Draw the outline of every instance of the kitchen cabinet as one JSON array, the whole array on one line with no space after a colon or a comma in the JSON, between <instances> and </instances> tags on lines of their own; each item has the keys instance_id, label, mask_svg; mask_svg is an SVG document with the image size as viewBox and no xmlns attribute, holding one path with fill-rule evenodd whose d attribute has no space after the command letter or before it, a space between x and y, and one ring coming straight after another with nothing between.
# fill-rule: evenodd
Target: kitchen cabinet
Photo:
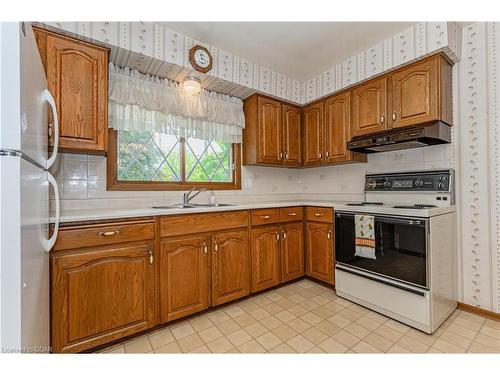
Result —
<instances>
[{"instance_id":1,"label":"kitchen cabinet","mask_svg":"<svg viewBox=\"0 0 500 375\"><path fill-rule=\"evenodd\" d=\"M54 352L58 353L82 351L150 328L155 325L155 255L153 241L139 241L84 248L76 251L56 251L51 254L51 344Z\"/></svg>"},{"instance_id":2,"label":"kitchen cabinet","mask_svg":"<svg viewBox=\"0 0 500 375\"><path fill-rule=\"evenodd\" d=\"M304 275L304 268L303 223L301 221L292 223L282 224L281 231L281 281L286 282L295 279Z\"/></svg>"},{"instance_id":3,"label":"kitchen cabinet","mask_svg":"<svg viewBox=\"0 0 500 375\"><path fill-rule=\"evenodd\" d=\"M279 265L280 259L280 238L278 225L267 225L251 228L251 241L252 274L251 292L257 292L277 285L281 282Z\"/></svg>"},{"instance_id":4,"label":"kitchen cabinet","mask_svg":"<svg viewBox=\"0 0 500 375\"><path fill-rule=\"evenodd\" d=\"M160 322L171 321L207 309L209 304L208 293L209 248L210 236L203 235L190 235L185 237L162 240L160 246L160 269L159 276L160 292Z\"/></svg>"},{"instance_id":5,"label":"kitchen cabinet","mask_svg":"<svg viewBox=\"0 0 500 375\"><path fill-rule=\"evenodd\" d=\"M352 91L352 115L353 119L352 126L352 136L358 136L382 131L387 129L387 79L384 75L382 78L375 79L356 87Z\"/></svg>"},{"instance_id":6,"label":"kitchen cabinet","mask_svg":"<svg viewBox=\"0 0 500 375\"><path fill-rule=\"evenodd\" d=\"M212 257L211 261L212 289L212 305L214 306L249 295L250 287L248 231L247 228L235 231L229 231L216 234L212 236Z\"/></svg>"},{"instance_id":7,"label":"kitchen cabinet","mask_svg":"<svg viewBox=\"0 0 500 375\"><path fill-rule=\"evenodd\" d=\"M308 166L319 165L323 163L323 150L324 146L323 144L324 140L323 133L323 102L318 102L304 108L304 131L303 146L304 150L303 165Z\"/></svg>"},{"instance_id":8,"label":"kitchen cabinet","mask_svg":"<svg viewBox=\"0 0 500 375\"><path fill-rule=\"evenodd\" d=\"M395 128L430 122L440 120L452 125L451 100L451 66L442 56L438 55L420 62L416 63L397 71L390 75L390 79L392 91L392 102L391 127Z\"/></svg>"},{"instance_id":9,"label":"kitchen cabinet","mask_svg":"<svg viewBox=\"0 0 500 375\"><path fill-rule=\"evenodd\" d=\"M307 207L306 240L306 275L333 285L334 283L334 251L333 232L333 210L330 208L316 207Z\"/></svg>"},{"instance_id":10,"label":"kitchen cabinet","mask_svg":"<svg viewBox=\"0 0 500 375\"><path fill-rule=\"evenodd\" d=\"M282 143L284 166L297 167L301 165L301 109L290 105L282 104L283 120L283 136Z\"/></svg>"},{"instance_id":11,"label":"kitchen cabinet","mask_svg":"<svg viewBox=\"0 0 500 375\"><path fill-rule=\"evenodd\" d=\"M59 146L62 151L75 152L105 153L107 149L108 118L107 120L108 98L108 49L39 28L34 28L35 35L46 72L48 88L55 100L59 119ZM53 139L49 130L49 143L53 145ZM52 123L50 117L48 123Z\"/></svg>"}]
</instances>

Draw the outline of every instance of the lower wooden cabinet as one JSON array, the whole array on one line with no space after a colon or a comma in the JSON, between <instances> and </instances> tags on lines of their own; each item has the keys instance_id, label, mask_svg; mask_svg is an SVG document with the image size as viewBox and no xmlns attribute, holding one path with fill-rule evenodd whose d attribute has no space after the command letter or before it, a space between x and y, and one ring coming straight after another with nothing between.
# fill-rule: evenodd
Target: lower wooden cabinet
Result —
<instances>
[{"instance_id":1,"label":"lower wooden cabinet","mask_svg":"<svg viewBox=\"0 0 500 375\"><path fill-rule=\"evenodd\" d=\"M280 270L279 266L280 258L280 238L278 225L272 225L268 226L262 226L251 228L251 240L252 276L251 288L252 292L256 292L262 290L272 287L280 283Z\"/></svg>"},{"instance_id":2,"label":"lower wooden cabinet","mask_svg":"<svg viewBox=\"0 0 500 375\"><path fill-rule=\"evenodd\" d=\"M303 234L303 222L294 222L296 223L282 224L281 239L281 281L286 282L295 279L304 275L304 257Z\"/></svg>"},{"instance_id":3,"label":"lower wooden cabinet","mask_svg":"<svg viewBox=\"0 0 500 375\"><path fill-rule=\"evenodd\" d=\"M83 351L144 330L155 326L155 286L154 241L143 241L141 242L116 244L83 249L69 253L65 252L55 253L51 258L51 297L52 301L51 328L52 350L57 353Z\"/></svg>"},{"instance_id":4,"label":"lower wooden cabinet","mask_svg":"<svg viewBox=\"0 0 500 375\"><path fill-rule=\"evenodd\" d=\"M307 275L333 285L334 283L334 267L333 232L333 226L331 223L317 222L307 222L306 227L306 273Z\"/></svg>"},{"instance_id":5,"label":"lower wooden cabinet","mask_svg":"<svg viewBox=\"0 0 500 375\"><path fill-rule=\"evenodd\" d=\"M212 305L214 306L234 300L248 295L250 291L250 285L248 233L247 228L242 230L219 233L212 236L212 257L211 261L212 289Z\"/></svg>"},{"instance_id":6,"label":"lower wooden cabinet","mask_svg":"<svg viewBox=\"0 0 500 375\"><path fill-rule=\"evenodd\" d=\"M160 247L160 270L159 275L160 297L160 322L170 321L201 311L208 308L208 285L209 253L208 249L210 237L206 235L192 235L184 237L162 240Z\"/></svg>"}]
</instances>

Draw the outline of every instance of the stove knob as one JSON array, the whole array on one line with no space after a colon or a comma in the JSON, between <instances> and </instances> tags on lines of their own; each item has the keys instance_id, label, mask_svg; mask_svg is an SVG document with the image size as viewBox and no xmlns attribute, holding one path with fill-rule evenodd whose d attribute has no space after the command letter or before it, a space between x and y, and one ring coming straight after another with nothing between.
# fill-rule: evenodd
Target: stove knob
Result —
<instances>
[{"instance_id":1,"label":"stove knob","mask_svg":"<svg viewBox=\"0 0 500 375\"><path fill-rule=\"evenodd\" d=\"M383 186L387 188L389 188L391 185L392 184L388 181L384 181Z\"/></svg>"},{"instance_id":2,"label":"stove knob","mask_svg":"<svg viewBox=\"0 0 500 375\"><path fill-rule=\"evenodd\" d=\"M374 189L376 186L376 181L372 179L373 180L369 180L367 185L368 189Z\"/></svg>"},{"instance_id":3,"label":"stove knob","mask_svg":"<svg viewBox=\"0 0 500 375\"><path fill-rule=\"evenodd\" d=\"M439 188L440 190L445 188L445 185L442 183L438 183L437 186L438 190Z\"/></svg>"},{"instance_id":4,"label":"stove knob","mask_svg":"<svg viewBox=\"0 0 500 375\"><path fill-rule=\"evenodd\" d=\"M417 186L421 186L423 185L423 181L421 179L417 179L415 182L416 187Z\"/></svg>"}]
</instances>

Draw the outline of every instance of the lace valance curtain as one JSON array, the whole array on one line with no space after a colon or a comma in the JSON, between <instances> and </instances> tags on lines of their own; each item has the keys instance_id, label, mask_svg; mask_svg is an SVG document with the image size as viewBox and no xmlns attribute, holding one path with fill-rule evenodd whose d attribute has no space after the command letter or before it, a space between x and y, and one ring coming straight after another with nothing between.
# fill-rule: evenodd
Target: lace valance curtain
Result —
<instances>
[{"instance_id":1,"label":"lace valance curtain","mask_svg":"<svg viewBox=\"0 0 500 375\"><path fill-rule=\"evenodd\" d=\"M194 95L189 94L184 91L181 84L169 80L142 74L137 71L118 67L110 63L109 72L109 127L118 130L151 131L180 136L234 143L241 143L243 129L245 122L243 110L243 103L241 99L205 90L198 94Z\"/></svg>"}]
</instances>

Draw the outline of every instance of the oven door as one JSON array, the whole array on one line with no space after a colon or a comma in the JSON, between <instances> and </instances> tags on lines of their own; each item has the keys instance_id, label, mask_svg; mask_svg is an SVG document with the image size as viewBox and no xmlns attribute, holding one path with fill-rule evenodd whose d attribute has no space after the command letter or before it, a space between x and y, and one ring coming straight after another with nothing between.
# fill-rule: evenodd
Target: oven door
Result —
<instances>
[{"instance_id":1,"label":"oven door","mask_svg":"<svg viewBox=\"0 0 500 375\"><path fill-rule=\"evenodd\" d=\"M336 212L335 217L335 236L336 240L335 257L336 263L362 270L417 286L428 288L428 271L427 266L428 252L428 219L408 217L397 217L378 215L374 215L375 229L375 251L376 259L363 258L355 255L355 213L349 212Z\"/></svg>"}]
</instances>

